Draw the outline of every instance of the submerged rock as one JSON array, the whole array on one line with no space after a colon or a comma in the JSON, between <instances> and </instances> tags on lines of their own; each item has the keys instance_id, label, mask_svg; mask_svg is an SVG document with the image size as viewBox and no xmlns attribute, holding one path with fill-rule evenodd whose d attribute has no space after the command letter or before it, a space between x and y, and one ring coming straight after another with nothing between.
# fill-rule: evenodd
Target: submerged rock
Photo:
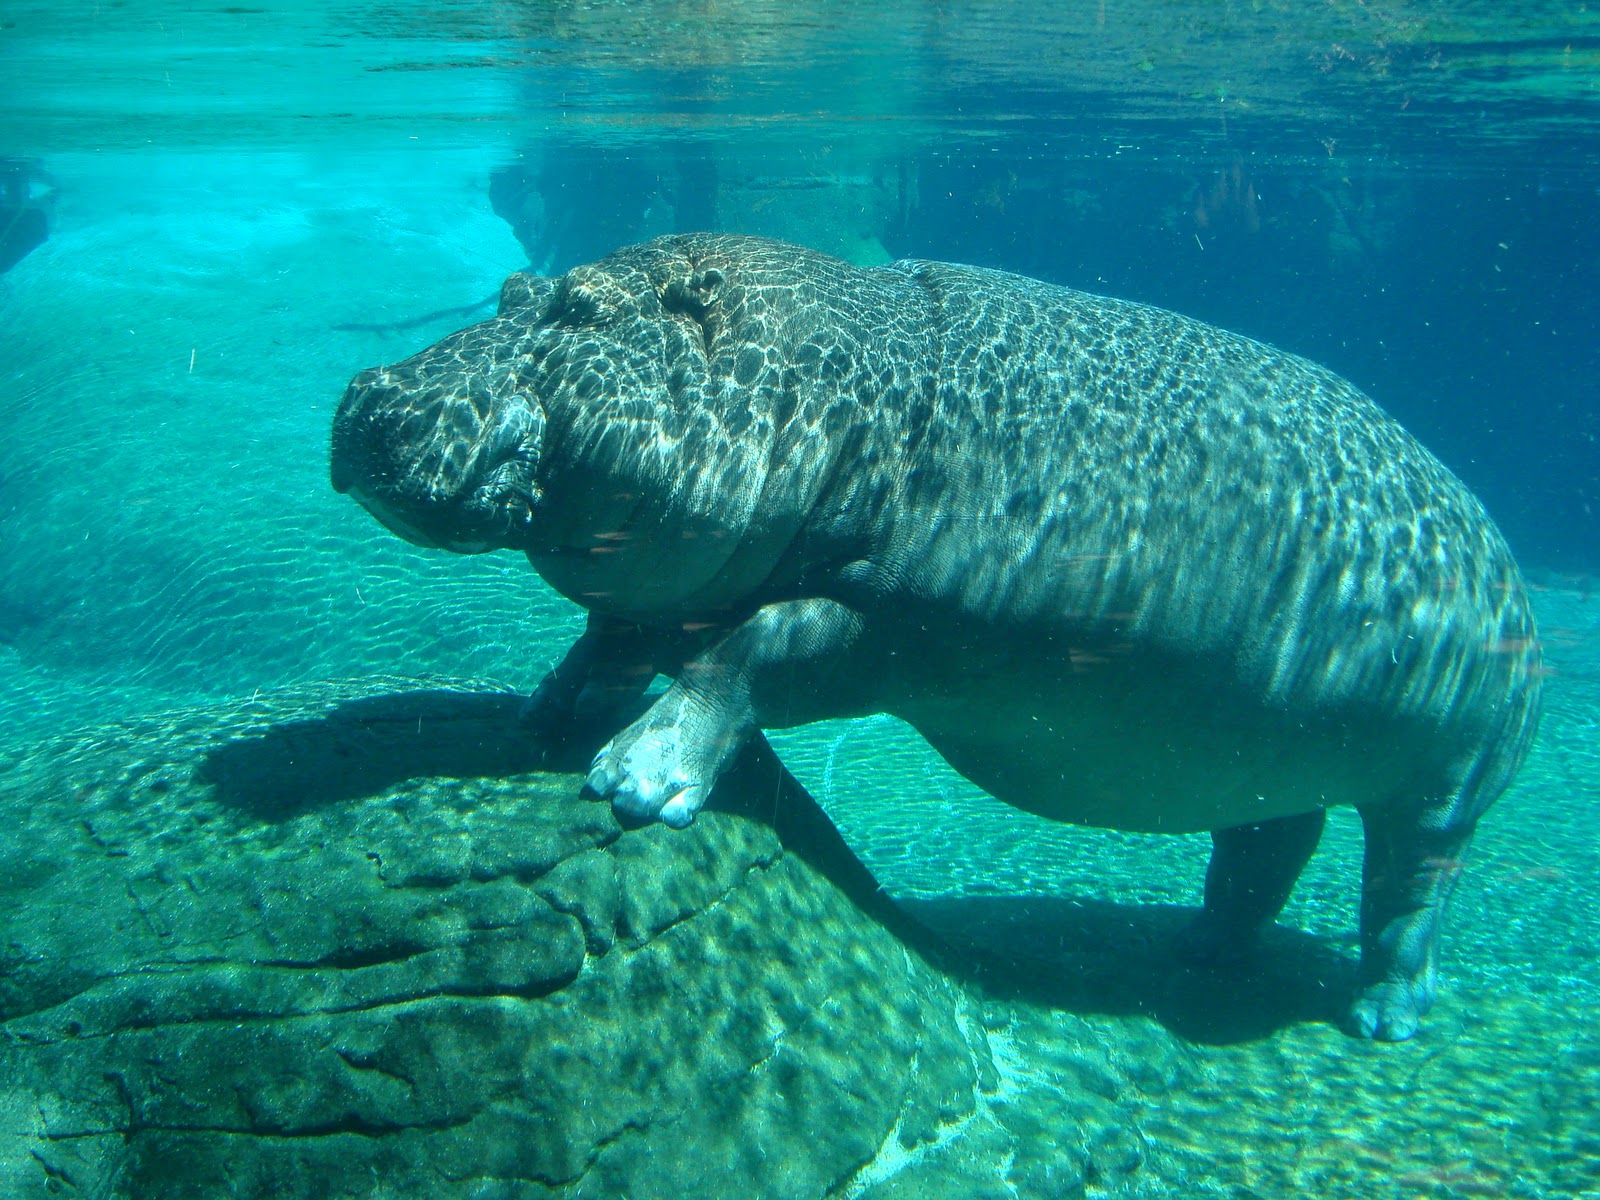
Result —
<instances>
[{"instance_id":1,"label":"submerged rock","mask_svg":"<svg viewBox=\"0 0 1600 1200\"><path fill-rule=\"evenodd\" d=\"M142 1200L587 1197L1062 1196L1080 1191L1098 1133L1076 1126L1070 1097L1051 1096L1051 1136L1043 1140L1038 1106L1019 1106L1019 1076L969 985L938 969L811 801L762 746L748 756L691 829L623 829L517 727L517 696L440 686L372 694L377 683L257 696L248 705L154 716L59 741L0 762L0 818L9 830L0 853L0 1193Z\"/></svg>"}]
</instances>

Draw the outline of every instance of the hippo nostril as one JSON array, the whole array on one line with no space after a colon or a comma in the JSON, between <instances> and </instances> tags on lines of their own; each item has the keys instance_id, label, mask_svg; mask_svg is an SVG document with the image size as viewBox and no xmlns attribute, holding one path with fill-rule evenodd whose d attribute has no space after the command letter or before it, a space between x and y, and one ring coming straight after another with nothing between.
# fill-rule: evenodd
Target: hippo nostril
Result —
<instances>
[{"instance_id":1,"label":"hippo nostril","mask_svg":"<svg viewBox=\"0 0 1600 1200\"><path fill-rule=\"evenodd\" d=\"M539 407L475 374L381 368L356 375L339 406L332 432L330 479L335 490L352 496L390 529L413 543L472 553L507 545L510 533L529 524L538 493L534 482L544 421Z\"/></svg>"},{"instance_id":2,"label":"hippo nostril","mask_svg":"<svg viewBox=\"0 0 1600 1200\"><path fill-rule=\"evenodd\" d=\"M352 380L340 402L333 421L330 462L330 478L334 490L344 495L384 473L387 446L398 443L389 398L395 390L382 368L369 368L358 373Z\"/></svg>"}]
</instances>

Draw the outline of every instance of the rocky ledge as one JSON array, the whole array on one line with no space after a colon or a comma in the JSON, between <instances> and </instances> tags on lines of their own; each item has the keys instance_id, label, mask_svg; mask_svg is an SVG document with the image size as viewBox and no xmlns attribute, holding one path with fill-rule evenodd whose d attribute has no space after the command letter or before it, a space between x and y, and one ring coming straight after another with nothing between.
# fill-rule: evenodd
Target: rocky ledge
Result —
<instances>
[{"instance_id":1,"label":"rocky ledge","mask_svg":"<svg viewBox=\"0 0 1600 1200\"><path fill-rule=\"evenodd\" d=\"M126 722L13 754L0 764L0 927L0 1195L142 1200L375 1197L480 1200L538 1198L1052 1196L1078 1194L1088 1179L1138 1166L1110 1076L1072 1096L1019 1090L1014 1047L965 982L946 973L763 744L747 755L691 830L625 829L517 725L518 697L460 685L393 681L304 689Z\"/></svg>"}]
</instances>

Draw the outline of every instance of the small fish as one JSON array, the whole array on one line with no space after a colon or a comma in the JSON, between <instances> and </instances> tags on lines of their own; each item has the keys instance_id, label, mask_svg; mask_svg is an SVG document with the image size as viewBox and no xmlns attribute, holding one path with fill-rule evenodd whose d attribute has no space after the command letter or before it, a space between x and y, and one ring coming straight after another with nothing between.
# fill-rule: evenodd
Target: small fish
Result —
<instances>
[{"instance_id":1,"label":"small fish","mask_svg":"<svg viewBox=\"0 0 1600 1200\"><path fill-rule=\"evenodd\" d=\"M1536 640L1532 638L1503 638L1489 641L1487 647L1491 653L1523 654L1536 647Z\"/></svg>"},{"instance_id":2,"label":"small fish","mask_svg":"<svg viewBox=\"0 0 1600 1200\"><path fill-rule=\"evenodd\" d=\"M1507 871L1507 877L1513 879L1540 882L1560 883L1566 881L1568 877L1567 872L1561 868L1550 866L1531 866L1520 868L1515 868Z\"/></svg>"}]
</instances>

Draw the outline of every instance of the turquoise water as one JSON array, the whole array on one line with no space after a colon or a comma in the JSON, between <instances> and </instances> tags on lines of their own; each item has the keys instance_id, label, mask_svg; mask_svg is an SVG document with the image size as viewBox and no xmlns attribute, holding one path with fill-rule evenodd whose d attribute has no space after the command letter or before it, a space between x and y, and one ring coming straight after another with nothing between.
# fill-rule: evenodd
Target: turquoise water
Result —
<instances>
[{"instance_id":1,"label":"turquoise water","mask_svg":"<svg viewBox=\"0 0 1600 1200\"><path fill-rule=\"evenodd\" d=\"M1471 4L516 4L512 3L0 6L0 173L20 182L0 200L46 216L49 234L0 275L0 811L17 831L6 851L0 1194L102 1197L679 1195L685 1177L630 1166L628 1146L688 1171L650 1120L763 1071L785 1036L820 1030L861 1048L703 1126L706 1195L1600 1196L1599 930L1600 691L1600 17L1578 6ZM248 767L270 795L307 788L305 743L270 738L354 697L431 688L531 690L581 628L582 616L513 555L457 556L407 546L328 486L328 425L349 378L481 319L510 271L560 272L631 241L697 227L781 237L867 264L910 255L977 263L1178 309L1329 364L1374 396L1483 498L1530 576L1548 664L1546 720L1528 766L1482 827L1446 935L1444 997L1415 1043L1371 1047L1336 1030L1354 938L1359 826L1339 812L1256 972L1198 985L1171 964L1162 941L1201 892L1207 841L1066 829L990 802L887 717L782 733L773 743L892 895L951 940L950 959L856 991L849 1023L828 1026L830 994L800 1018L766 996L735 938L711 968L744 983L718 991L688 949L675 967L694 1003L774 1028L771 1054L697 1073L698 1041L655 1074L591 1045L541 1059L509 1006L547 1001L508 987L504 1007L430 1025L417 1058L500 1081L502 1092L429 1109L416 1063L382 1076L378 1029L429 1019L443 984L409 981L370 1028L341 1027L330 983L259 983L299 962L376 969L360 914L400 893L306 884L359 875L379 812L448 847L523 803L493 781L513 777L541 798L575 795L514 757L472 767L443 743L291 817L257 814L203 769L229 740L267 739ZM507 821L510 866L414 870L439 903L393 916L392 946L454 947L435 926L498 927L452 887L539 887ZM982 1067L926 1100L920 1137L887 1016L912 1025L918 1008ZM547 1120L534 1081L570 1072L612 1123L594 1145ZM343 914L294 952L237 932L297 904ZM150 1030L223 1028L231 1010L263 1038L228 1049L160 1043ZM218 1100L267 1078L306 1082L296 1103ZM185 1172L232 1137L255 1147L237 1174ZM492 994L497 965L468 958L449 987ZM614 1016L641 987L642 967L588 1001ZM691 854L695 878L716 879L718 837L714 822ZM238 865L277 884L182 889ZM105 1027L76 1050L50 1022L56 1012ZM304 1046L266 1032L306 1013L325 1023ZM176 980L141 1019L121 991ZM824 1171L760 1168L812 1143ZM691 855L631 834L664 874ZM371 1094L315 1065L333 1044ZM852 957L820 936L798 973ZM888 973L901 954L863 935L861 959ZM858 1131L865 1151L829 1141L840 1125ZM927 1032L916 1070L941 1060Z\"/></svg>"}]
</instances>

